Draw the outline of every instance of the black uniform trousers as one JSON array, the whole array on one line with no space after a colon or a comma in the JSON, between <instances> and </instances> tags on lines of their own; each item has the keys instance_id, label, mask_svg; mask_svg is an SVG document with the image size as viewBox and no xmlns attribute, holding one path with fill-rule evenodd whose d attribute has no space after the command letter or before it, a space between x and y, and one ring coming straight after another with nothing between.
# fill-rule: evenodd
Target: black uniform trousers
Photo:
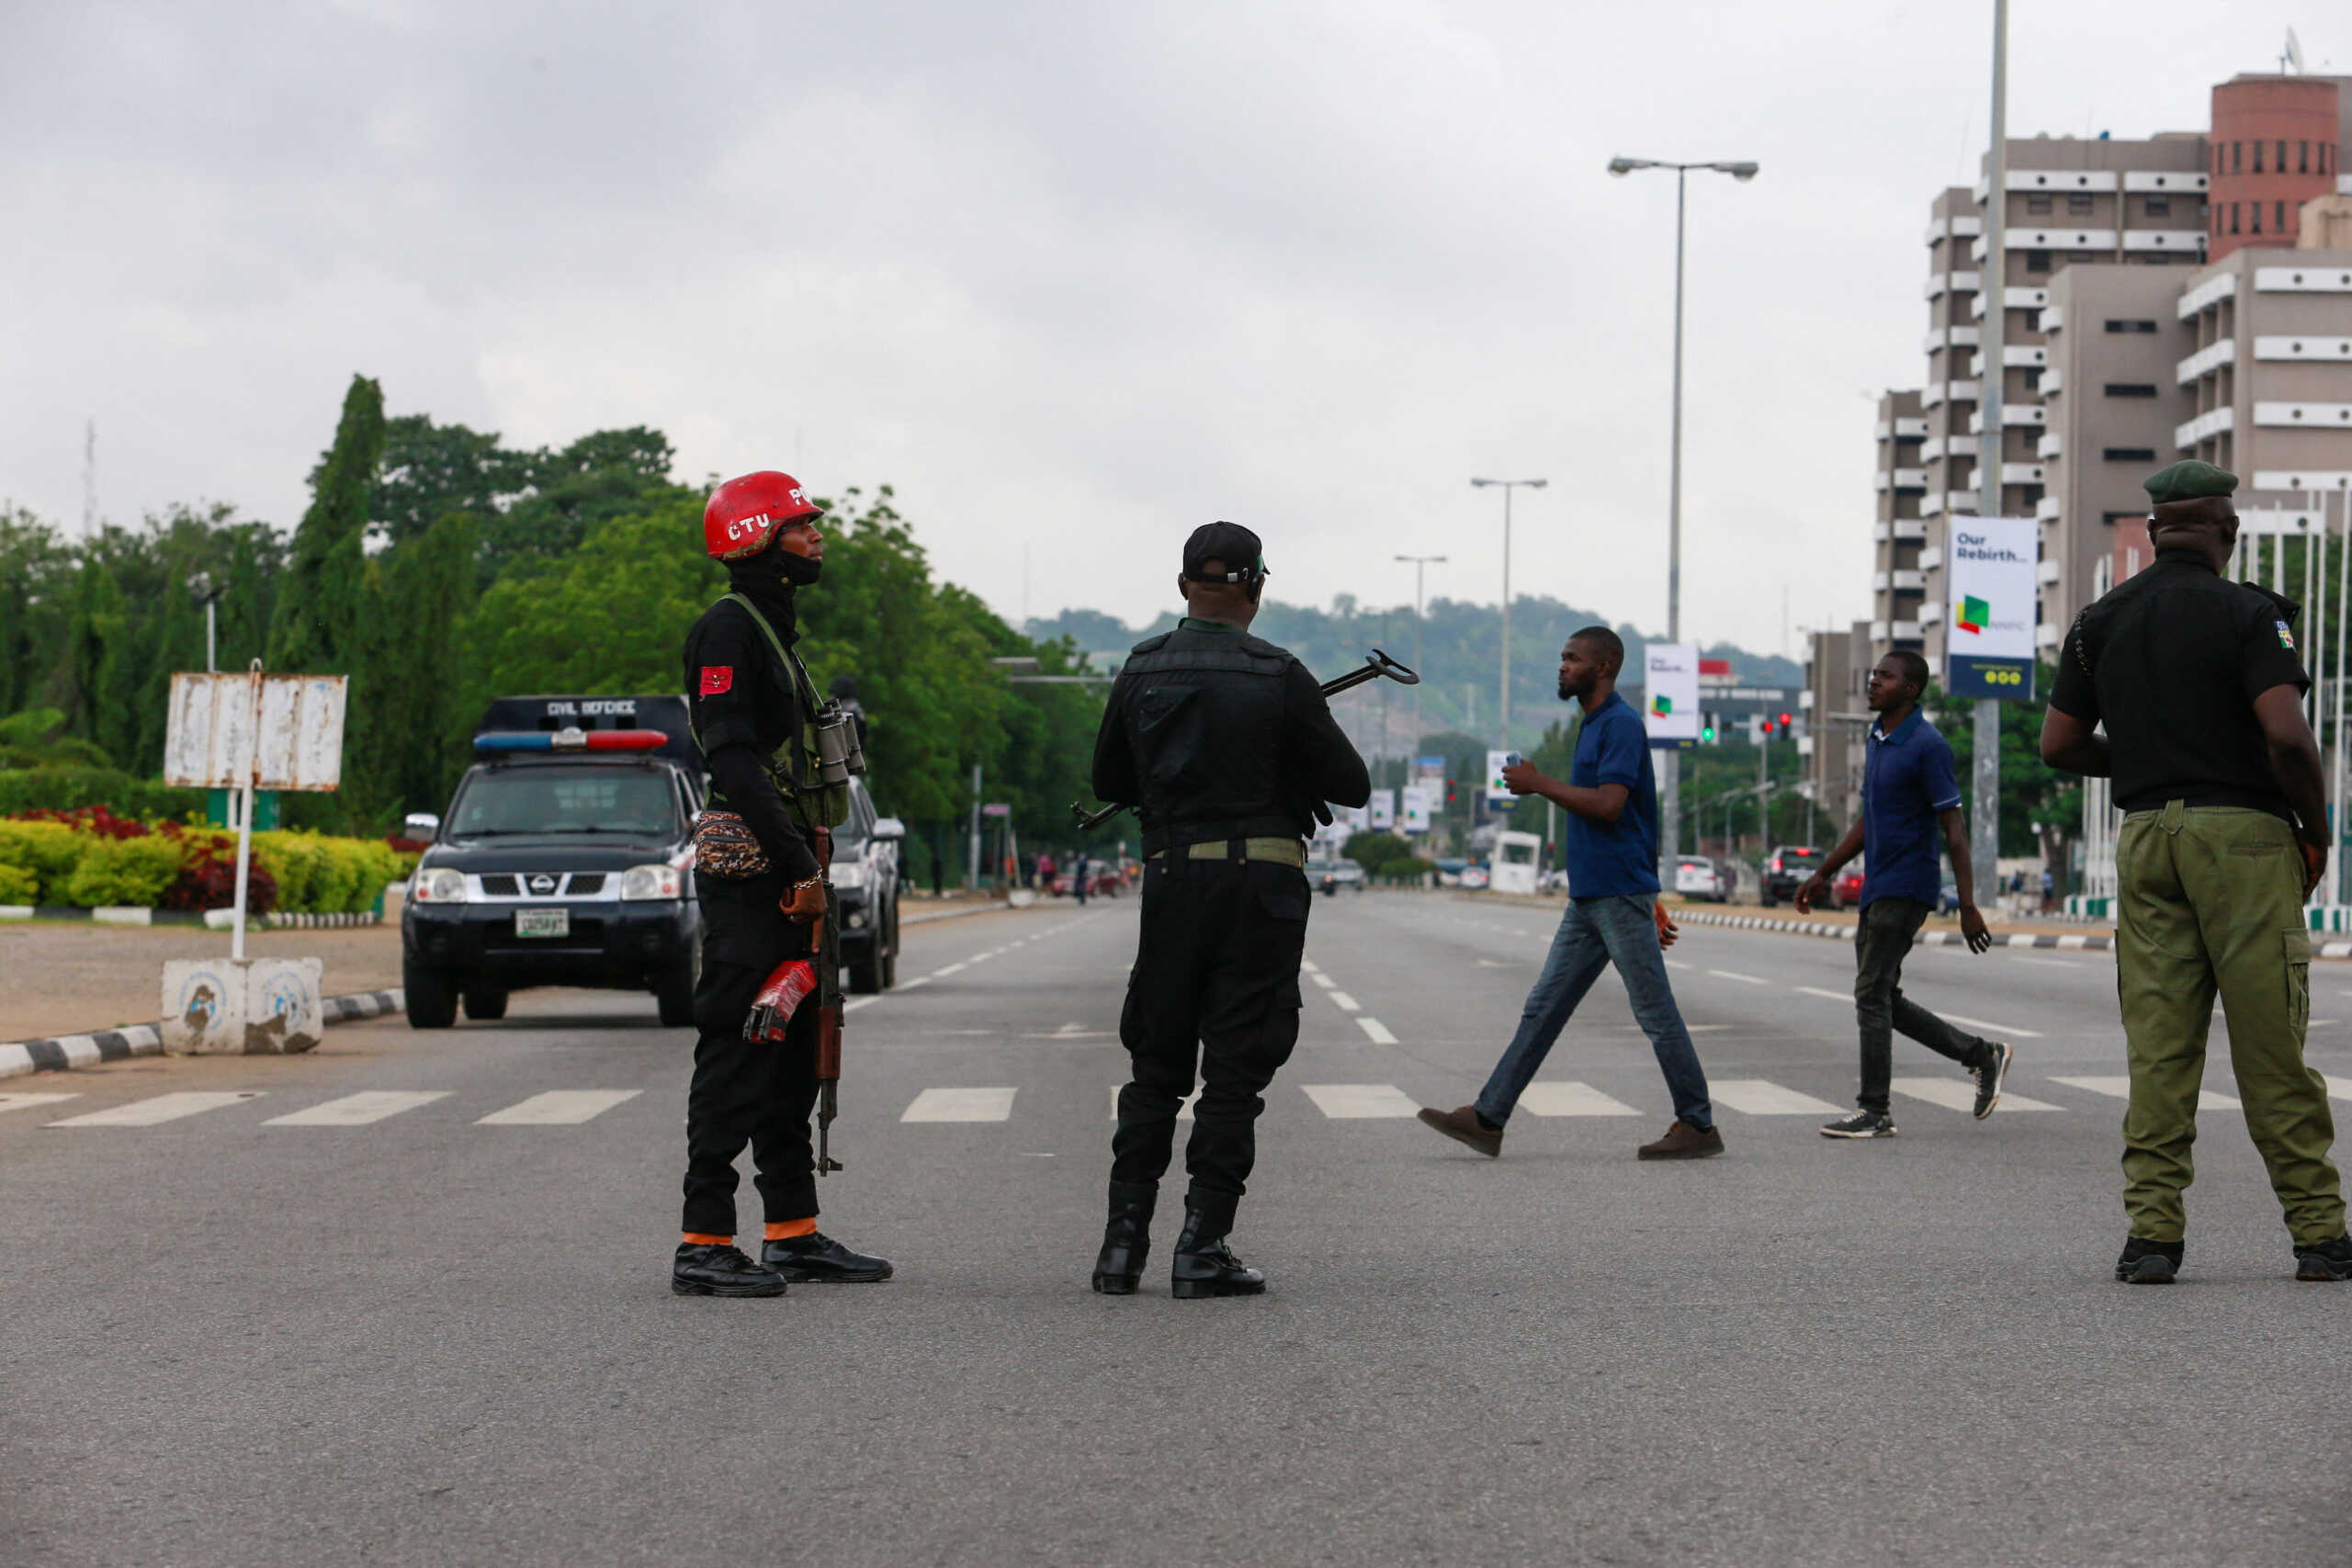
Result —
<instances>
[{"instance_id":1,"label":"black uniform trousers","mask_svg":"<svg viewBox=\"0 0 2352 1568\"><path fill-rule=\"evenodd\" d=\"M754 1156L755 1179L768 1224L811 1218L818 1214L810 1117L820 1090L815 1077L818 1012L813 997L799 1004L780 1043L755 1043L742 1038L742 1027L759 991L774 967L706 960L695 989L694 1011L698 1035L687 1106L688 1168L684 1183L684 1231L725 1236L736 1234L734 1196L739 1182L735 1161L748 1142Z\"/></svg>"},{"instance_id":2,"label":"black uniform trousers","mask_svg":"<svg viewBox=\"0 0 2352 1568\"><path fill-rule=\"evenodd\" d=\"M1133 1078L1119 1093L1112 1180L1156 1184L1170 1164L1180 1102L1201 1081L1185 1161L1193 1190L1240 1197L1255 1160L1254 1121L1264 1106L1261 1094L1295 1046L1301 1003L1298 976L1311 898L1303 870L1275 863L1180 859L1181 851L1146 863L1139 946L1122 1017L1121 1036L1131 1055Z\"/></svg>"}]
</instances>

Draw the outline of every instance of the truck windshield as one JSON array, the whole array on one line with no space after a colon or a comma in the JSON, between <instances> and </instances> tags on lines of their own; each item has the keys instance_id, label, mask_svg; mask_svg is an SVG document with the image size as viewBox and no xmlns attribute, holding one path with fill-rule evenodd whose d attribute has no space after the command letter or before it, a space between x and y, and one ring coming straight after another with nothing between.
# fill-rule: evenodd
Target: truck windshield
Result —
<instances>
[{"instance_id":1,"label":"truck windshield","mask_svg":"<svg viewBox=\"0 0 2352 1568\"><path fill-rule=\"evenodd\" d=\"M664 773L646 768L604 768L567 764L509 769L478 773L466 784L454 805L447 834L449 838L605 834L666 841L680 836L675 792Z\"/></svg>"}]
</instances>

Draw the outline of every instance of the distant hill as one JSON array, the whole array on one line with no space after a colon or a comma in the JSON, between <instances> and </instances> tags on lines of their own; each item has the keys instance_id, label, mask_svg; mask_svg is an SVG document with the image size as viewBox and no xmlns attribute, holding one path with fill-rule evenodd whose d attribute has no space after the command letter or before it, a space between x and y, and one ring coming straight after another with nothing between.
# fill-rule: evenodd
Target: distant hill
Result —
<instances>
[{"instance_id":1,"label":"distant hill","mask_svg":"<svg viewBox=\"0 0 2352 1568\"><path fill-rule=\"evenodd\" d=\"M1422 732L1453 731L1495 738L1499 655L1499 607L1441 598L1430 604L1421 634ZM1289 649L1325 680L1358 663L1375 645L1410 665L1416 660L1413 608L1365 609L1343 594L1328 610L1273 603L1264 608L1252 630ZM1559 650L1571 632L1606 619L1546 596L1521 596L1512 603L1513 682L1511 746L1532 750L1547 725L1562 716L1555 680ZM1148 626L1133 627L1101 611L1077 609L1026 623L1029 637L1049 640L1068 636L1082 652L1112 656L1102 661L1112 666L1140 638L1174 626L1176 616L1167 613ZM1719 643L1702 649L1704 657L1726 659L1743 683L1795 687L1803 682L1802 665L1783 658ZM1394 743L1405 745L1412 691L1387 687ZM1628 650L1629 685L1638 685L1646 637L1632 626L1618 626ZM1368 702L1352 704L1351 730L1370 719Z\"/></svg>"}]
</instances>

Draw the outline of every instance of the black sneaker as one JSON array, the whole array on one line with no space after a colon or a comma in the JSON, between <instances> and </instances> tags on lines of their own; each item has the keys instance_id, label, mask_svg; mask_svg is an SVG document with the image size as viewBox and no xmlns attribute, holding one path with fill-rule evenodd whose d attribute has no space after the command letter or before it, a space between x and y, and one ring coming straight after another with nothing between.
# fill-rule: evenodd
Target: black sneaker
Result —
<instances>
[{"instance_id":1,"label":"black sneaker","mask_svg":"<svg viewBox=\"0 0 2352 1568\"><path fill-rule=\"evenodd\" d=\"M1970 1071L1977 1089L1972 1115L1981 1121L1989 1116L1999 1101L2007 1074L2014 1060L2014 1048L2007 1043L1990 1043L1986 1059Z\"/></svg>"},{"instance_id":2,"label":"black sneaker","mask_svg":"<svg viewBox=\"0 0 2352 1568\"><path fill-rule=\"evenodd\" d=\"M2352 1278L2352 1238L2340 1235L2332 1240L2317 1244L2299 1245L2296 1248L2297 1280L2307 1281L2340 1281Z\"/></svg>"},{"instance_id":3,"label":"black sneaker","mask_svg":"<svg viewBox=\"0 0 2352 1568\"><path fill-rule=\"evenodd\" d=\"M1819 1130L1823 1136L1846 1139L1889 1138L1898 1135L1898 1130L1888 1113L1860 1110L1846 1117L1822 1125Z\"/></svg>"},{"instance_id":4,"label":"black sneaker","mask_svg":"<svg viewBox=\"0 0 2352 1568\"><path fill-rule=\"evenodd\" d=\"M787 1292L787 1281L777 1272L755 1263L733 1245L680 1244L673 1263L672 1288L674 1294L729 1297L780 1297Z\"/></svg>"},{"instance_id":5,"label":"black sneaker","mask_svg":"<svg viewBox=\"0 0 2352 1568\"><path fill-rule=\"evenodd\" d=\"M764 1243L761 1261L790 1282L874 1282L890 1279L894 1266L880 1257L861 1254L818 1232L798 1237Z\"/></svg>"},{"instance_id":6,"label":"black sneaker","mask_svg":"<svg viewBox=\"0 0 2352 1568\"><path fill-rule=\"evenodd\" d=\"M2119 1281L2138 1284L2172 1283L2184 1255L2184 1244L2180 1242L2163 1243L2134 1236L2129 1237L2116 1266L2116 1277Z\"/></svg>"}]
</instances>

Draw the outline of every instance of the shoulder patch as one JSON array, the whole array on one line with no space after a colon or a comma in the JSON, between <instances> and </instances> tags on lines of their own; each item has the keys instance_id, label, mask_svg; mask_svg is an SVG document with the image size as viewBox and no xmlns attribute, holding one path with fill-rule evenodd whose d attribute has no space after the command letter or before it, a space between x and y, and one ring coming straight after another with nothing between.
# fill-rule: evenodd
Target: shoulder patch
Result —
<instances>
[{"instance_id":1,"label":"shoulder patch","mask_svg":"<svg viewBox=\"0 0 2352 1568\"><path fill-rule=\"evenodd\" d=\"M700 671L699 694L705 696L727 694L731 689L735 672L731 666L703 666Z\"/></svg>"},{"instance_id":2,"label":"shoulder patch","mask_svg":"<svg viewBox=\"0 0 2352 1568\"><path fill-rule=\"evenodd\" d=\"M2289 623L2282 618L2274 622L2277 636L2281 648L2292 651L2295 647Z\"/></svg>"}]
</instances>

